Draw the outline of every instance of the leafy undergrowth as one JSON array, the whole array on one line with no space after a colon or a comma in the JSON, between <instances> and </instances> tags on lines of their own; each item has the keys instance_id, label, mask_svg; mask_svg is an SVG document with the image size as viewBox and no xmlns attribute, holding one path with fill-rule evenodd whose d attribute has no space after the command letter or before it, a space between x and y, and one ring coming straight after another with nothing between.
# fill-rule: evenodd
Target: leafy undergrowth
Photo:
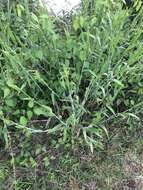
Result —
<instances>
[{"instance_id":1,"label":"leafy undergrowth","mask_svg":"<svg viewBox=\"0 0 143 190\"><path fill-rule=\"evenodd\" d=\"M123 10L121 3L113 4L107 0L103 3L102 1L97 1L91 5L83 2L83 8L74 15L67 19L57 18L49 16L46 10L31 8L30 4L21 1L21 3L11 2L8 7L1 8L0 34L1 38L0 45L1 66L0 75L0 106L1 134L7 146L9 142L9 132L14 132L18 134L21 130L24 133L36 133L61 134L64 143L71 143L74 145L75 141L82 139L81 144L85 142L93 152L94 148L98 148L103 149L103 136L108 136L109 126L121 121L130 127L137 121L137 126L141 125L142 101L143 94L142 87L143 86L142 75L143 68L142 59L143 46L142 35L142 8L132 22L130 19L130 10Z\"/></svg>"},{"instance_id":2,"label":"leafy undergrowth","mask_svg":"<svg viewBox=\"0 0 143 190\"><path fill-rule=\"evenodd\" d=\"M106 151L99 151L93 154L91 154L90 150L84 147L76 147L75 149L71 149L71 147L66 147L62 144L57 146L53 140L51 144L49 144L50 137L46 135L34 136L31 138L25 138L18 142L13 142L11 148L1 152L0 161L0 186L2 190L18 189L21 190L36 190L40 189L45 190L80 190L119 190L129 189L134 190L141 190L143 187L143 181L135 180L142 176L143 172L143 141L142 137L143 133L142 129L131 131L124 130L113 136L108 143ZM13 156L15 156L15 160L12 160Z\"/></svg>"},{"instance_id":3,"label":"leafy undergrowth","mask_svg":"<svg viewBox=\"0 0 143 190\"><path fill-rule=\"evenodd\" d=\"M134 10L128 9L124 9L120 1L115 2L109 0L83 1L79 10L73 15L69 15L62 18L49 15L47 11L40 7L32 1L28 0L22 0L20 1L1 1L0 9L0 122L1 160L5 160L1 164L1 169L0 176L2 189L66 189L108 189L114 189L119 186L117 178L120 179L121 173L125 175L122 169L122 161L128 151L128 145L130 151L131 142L136 140L135 146L140 149L141 138L133 137L136 133L141 134L143 106L143 21L141 3L141 1L137 1L133 7ZM126 177L122 181L131 184L135 184L132 178L134 175ZM135 150L131 150L132 154L136 155ZM116 140L112 146L113 139ZM131 179L129 183L127 178Z\"/></svg>"}]
</instances>

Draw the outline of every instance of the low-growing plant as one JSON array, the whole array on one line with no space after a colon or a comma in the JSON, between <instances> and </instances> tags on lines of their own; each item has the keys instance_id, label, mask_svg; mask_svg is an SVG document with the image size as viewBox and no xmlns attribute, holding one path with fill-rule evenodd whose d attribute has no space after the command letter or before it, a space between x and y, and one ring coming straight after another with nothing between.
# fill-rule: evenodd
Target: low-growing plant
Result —
<instances>
[{"instance_id":1,"label":"low-growing plant","mask_svg":"<svg viewBox=\"0 0 143 190\"><path fill-rule=\"evenodd\" d=\"M10 7L8 11L1 9L0 14L1 18L0 23L0 59L1 63L0 78L0 106L1 134L4 138L7 146L9 142L8 134L13 130L17 135L21 129L25 133L41 133L56 134L60 137L60 142L65 144L69 142L73 144L79 139L81 143L85 142L89 145L92 152L94 148L103 148L103 142L105 135L108 139L108 129L111 125L114 126L121 122L132 126L132 121L137 121L136 126L140 123L140 113L142 112L143 82L142 73L143 69L142 58L143 53L142 24L143 23L141 15L142 9L139 10L139 14L135 17L133 21L130 21L130 10L127 9L123 10L120 2L115 3L108 0L104 1L98 0L91 4L85 1L82 9L70 17L71 22L66 23L65 19L49 16L47 10L40 9L36 10L36 7L31 13L28 9L27 3L18 3L14 2ZM92 10L89 15L89 8ZM60 27L58 23L62 23Z\"/></svg>"}]
</instances>

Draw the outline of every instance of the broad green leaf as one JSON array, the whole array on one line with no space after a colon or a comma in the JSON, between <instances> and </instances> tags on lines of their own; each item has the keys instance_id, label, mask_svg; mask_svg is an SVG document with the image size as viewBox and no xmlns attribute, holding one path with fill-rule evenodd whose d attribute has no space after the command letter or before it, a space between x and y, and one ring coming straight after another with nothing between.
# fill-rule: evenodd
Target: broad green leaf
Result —
<instances>
[{"instance_id":1,"label":"broad green leaf","mask_svg":"<svg viewBox=\"0 0 143 190\"><path fill-rule=\"evenodd\" d=\"M9 87L19 92L22 90L16 85L15 85L13 80L10 80L8 81L7 82L8 87Z\"/></svg>"},{"instance_id":2,"label":"broad green leaf","mask_svg":"<svg viewBox=\"0 0 143 190\"><path fill-rule=\"evenodd\" d=\"M32 118L33 114L33 112L29 110L28 112L27 110L27 116L29 120Z\"/></svg>"},{"instance_id":3,"label":"broad green leaf","mask_svg":"<svg viewBox=\"0 0 143 190\"><path fill-rule=\"evenodd\" d=\"M73 22L73 27L76 32L80 27L79 24L79 21L76 17Z\"/></svg>"},{"instance_id":4,"label":"broad green leaf","mask_svg":"<svg viewBox=\"0 0 143 190\"><path fill-rule=\"evenodd\" d=\"M11 79L7 81L7 85L10 87L14 85L15 81L14 83L14 80Z\"/></svg>"},{"instance_id":5,"label":"broad green leaf","mask_svg":"<svg viewBox=\"0 0 143 190\"><path fill-rule=\"evenodd\" d=\"M18 109L12 114L15 115L20 115L20 110Z\"/></svg>"},{"instance_id":6,"label":"broad green leaf","mask_svg":"<svg viewBox=\"0 0 143 190\"><path fill-rule=\"evenodd\" d=\"M20 125L26 126L28 122L27 118L25 116L21 116L20 119Z\"/></svg>"},{"instance_id":7,"label":"broad green leaf","mask_svg":"<svg viewBox=\"0 0 143 190\"><path fill-rule=\"evenodd\" d=\"M37 107L39 106L33 108L35 109L33 110L36 115L38 116L43 115L47 117L50 116L48 117L53 116L53 114L52 109L48 106Z\"/></svg>"},{"instance_id":8,"label":"broad green leaf","mask_svg":"<svg viewBox=\"0 0 143 190\"><path fill-rule=\"evenodd\" d=\"M0 110L0 116L1 118L4 114L2 110Z\"/></svg>"},{"instance_id":9,"label":"broad green leaf","mask_svg":"<svg viewBox=\"0 0 143 190\"><path fill-rule=\"evenodd\" d=\"M28 104L28 105L29 108L33 108L34 106L34 102L33 101L29 101Z\"/></svg>"},{"instance_id":10,"label":"broad green leaf","mask_svg":"<svg viewBox=\"0 0 143 190\"><path fill-rule=\"evenodd\" d=\"M4 98L6 98L10 93L11 92L9 88L5 87L7 88L4 88Z\"/></svg>"},{"instance_id":11,"label":"broad green leaf","mask_svg":"<svg viewBox=\"0 0 143 190\"><path fill-rule=\"evenodd\" d=\"M37 116L44 115L46 114L44 110L40 107L34 107L33 112L34 110L34 112Z\"/></svg>"},{"instance_id":12,"label":"broad green leaf","mask_svg":"<svg viewBox=\"0 0 143 190\"><path fill-rule=\"evenodd\" d=\"M13 99L9 99L5 100L6 104L7 105L11 107L15 107L17 103L16 99L12 98Z\"/></svg>"},{"instance_id":13,"label":"broad green leaf","mask_svg":"<svg viewBox=\"0 0 143 190\"><path fill-rule=\"evenodd\" d=\"M49 116L53 116L54 115L51 107L43 105L42 104L42 108L45 109L45 110L48 115Z\"/></svg>"}]
</instances>

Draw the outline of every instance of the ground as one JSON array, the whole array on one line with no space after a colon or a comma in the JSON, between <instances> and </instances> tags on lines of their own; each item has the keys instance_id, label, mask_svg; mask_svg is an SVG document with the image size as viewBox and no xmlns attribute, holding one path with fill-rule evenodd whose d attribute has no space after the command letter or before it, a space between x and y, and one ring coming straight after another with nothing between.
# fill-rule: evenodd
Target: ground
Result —
<instances>
[{"instance_id":1,"label":"ground","mask_svg":"<svg viewBox=\"0 0 143 190\"><path fill-rule=\"evenodd\" d=\"M106 149L102 150L97 150L92 154L87 147L75 147L73 148L69 145L54 145L54 141L50 144L48 141L52 140L46 135L34 135L29 141L25 140L25 146L21 153L21 144L14 146L13 144L13 153L15 163L13 166L11 157L10 148L6 151L1 152L1 169L0 178L2 190L20 189L25 190L37 190L40 188L43 190L60 190L64 189L71 190L110 190L139 190L143 189L143 148L143 141L142 136L143 132L140 128L135 131L131 131L127 130L119 132L110 139L106 144ZM16 188L12 187L15 178L16 182ZM30 147L32 142L32 151ZM11 160L11 163L8 161Z\"/></svg>"}]
</instances>

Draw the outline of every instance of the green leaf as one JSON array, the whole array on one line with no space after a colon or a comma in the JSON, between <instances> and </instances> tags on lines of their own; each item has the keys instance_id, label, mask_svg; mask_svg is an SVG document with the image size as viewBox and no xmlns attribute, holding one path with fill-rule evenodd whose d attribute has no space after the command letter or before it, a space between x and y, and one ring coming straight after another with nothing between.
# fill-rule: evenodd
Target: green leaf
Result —
<instances>
[{"instance_id":1,"label":"green leaf","mask_svg":"<svg viewBox=\"0 0 143 190\"><path fill-rule=\"evenodd\" d=\"M39 50L35 52L37 54L35 56L37 57L35 58L39 58L37 59L42 60L43 56L43 51L41 50Z\"/></svg>"},{"instance_id":2,"label":"green leaf","mask_svg":"<svg viewBox=\"0 0 143 190\"><path fill-rule=\"evenodd\" d=\"M38 17L33 13L31 13L31 17L35 22L39 23Z\"/></svg>"},{"instance_id":3,"label":"green leaf","mask_svg":"<svg viewBox=\"0 0 143 190\"><path fill-rule=\"evenodd\" d=\"M18 109L12 114L15 115L20 115L20 110Z\"/></svg>"},{"instance_id":4,"label":"green leaf","mask_svg":"<svg viewBox=\"0 0 143 190\"><path fill-rule=\"evenodd\" d=\"M120 81L116 79L112 80L118 85L122 87L124 87L124 84Z\"/></svg>"},{"instance_id":5,"label":"green leaf","mask_svg":"<svg viewBox=\"0 0 143 190\"><path fill-rule=\"evenodd\" d=\"M83 135L86 142L88 142L87 139L87 135L86 130L83 130Z\"/></svg>"},{"instance_id":6,"label":"green leaf","mask_svg":"<svg viewBox=\"0 0 143 190\"><path fill-rule=\"evenodd\" d=\"M4 90L4 98L6 98L10 93L11 92L9 88L5 87L7 88L4 88L3 92Z\"/></svg>"},{"instance_id":7,"label":"green leaf","mask_svg":"<svg viewBox=\"0 0 143 190\"><path fill-rule=\"evenodd\" d=\"M129 116L134 118L139 121L140 119L138 116L132 113L127 113Z\"/></svg>"},{"instance_id":8,"label":"green leaf","mask_svg":"<svg viewBox=\"0 0 143 190\"><path fill-rule=\"evenodd\" d=\"M33 168L34 167L37 165L37 164L35 160L31 157L30 158L30 162Z\"/></svg>"},{"instance_id":9,"label":"green leaf","mask_svg":"<svg viewBox=\"0 0 143 190\"><path fill-rule=\"evenodd\" d=\"M45 113L42 108L38 107L35 107L34 110L33 110L36 115L41 116L39 115L44 115Z\"/></svg>"},{"instance_id":10,"label":"green leaf","mask_svg":"<svg viewBox=\"0 0 143 190\"><path fill-rule=\"evenodd\" d=\"M140 9L142 5L142 1L140 0L137 6L136 7L136 11L140 11L138 10Z\"/></svg>"},{"instance_id":11,"label":"green leaf","mask_svg":"<svg viewBox=\"0 0 143 190\"><path fill-rule=\"evenodd\" d=\"M21 17L21 9L18 3L17 8L17 13L18 17Z\"/></svg>"},{"instance_id":12,"label":"green leaf","mask_svg":"<svg viewBox=\"0 0 143 190\"><path fill-rule=\"evenodd\" d=\"M44 106L44 105L41 107L36 106L38 107L34 107L34 110L33 110L36 115L38 116L43 115L47 117L49 116L53 116L53 114L52 109L48 106Z\"/></svg>"},{"instance_id":13,"label":"green leaf","mask_svg":"<svg viewBox=\"0 0 143 190\"><path fill-rule=\"evenodd\" d=\"M109 138L109 134L105 126L101 126L101 127L105 133L108 138Z\"/></svg>"},{"instance_id":14,"label":"green leaf","mask_svg":"<svg viewBox=\"0 0 143 190\"><path fill-rule=\"evenodd\" d=\"M8 82L7 80L7 85L11 88L19 92L22 90L16 85L15 85L13 80L9 80Z\"/></svg>"},{"instance_id":15,"label":"green leaf","mask_svg":"<svg viewBox=\"0 0 143 190\"><path fill-rule=\"evenodd\" d=\"M89 127L88 129L87 127L87 132L91 132L89 133L94 134L100 138L102 138L100 129L93 127Z\"/></svg>"},{"instance_id":16,"label":"green leaf","mask_svg":"<svg viewBox=\"0 0 143 190\"><path fill-rule=\"evenodd\" d=\"M14 80L11 79L7 81L7 85L10 87L14 85Z\"/></svg>"},{"instance_id":17,"label":"green leaf","mask_svg":"<svg viewBox=\"0 0 143 190\"><path fill-rule=\"evenodd\" d=\"M91 142L89 144L92 155L94 151L93 144Z\"/></svg>"},{"instance_id":18,"label":"green leaf","mask_svg":"<svg viewBox=\"0 0 143 190\"><path fill-rule=\"evenodd\" d=\"M27 111L27 116L29 120L32 118L33 114L33 112L31 111Z\"/></svg>"},{"instance_id":19,"label":"green leaf","mask_svg":"<svg viewBox=\"0 0 143 190\"><path fill-rule=\"evenodd\" d=\"M6 125L3 129L3 132L2 130L4 138L7 149L9 144L8 131Z\"/></svg>"},{"instance_id":20,"label":"green leaf","mask_svg":"<svg viewBox=\"0 0 143 190\"><path fill-rule=\"evenodd\" d=\"M53 116L54 115L52 110L51 107L43 105L42 104L42 108L46 110L46 112L48 115L49 116Z\"/></svg>"},{"instance_id":21,"label":"green leaf","mask_svg":"<svg viewBox=\"0 0 143 190\"><path fill-rule=\"evenodd\" d=\"M4 114L2 110L0 110L0 116L1 118Z\"/></svg>"},{"instance_id":22,"label":"green leaf","mask_svg":"<svg viewBox=\"0 0 143 190\"><path fill-rule=\"evenodd\" d=\"M34 102L33 101L29 101L28 106L29 108L33 108L34 106Z\"/></svg>"},{"instance_id":23,"label":"green leaf","mask_svg":"<svg viewBox=\"0 0 143 190\"><path fill-rule=\"evenodd\" d=\"M141 7L142 3L142 1L140 0L136 0L134 3L133 7L137 8L136 9L137 12Z\"/></svg>"},{"instance_id":24,"label":"green leaf","mask_svg":"<svg viewBox=\"0 0 143 190\"><path fill-rule=\"evenodd\" d=\"M86 53L84 51L80 51L79 56L80 60L83 61L86 59Z\"/></svg>"},{"instance_id":25,"label":"green leaf","mask_svg":"<svg viewBox=\"0 0 143 190\"><path fill-rule=\"evenodd\" d=\"M76 32L79 28L80 28L78 19L76 19L78 18L74 19L73 23L73 27Z\"/></svg>"},{"instance_id":26,"label":"green leaf","mask_svg":"<svg viewBox=\"0 0 143 190\"><path fill-rule=\"evenodd\" d=\"M13 108L14 107L15 107L17 103L16 99L12 98L14 99L9 99L4 102L6 102L6 106L7 104L8 106Z\"/></svg>"},{"instance_id":27,"label":"green leaf","mask_svg":"<svg viewBox=\"0 0 143 190\"><path fill-rule=\"evenodd\" d=\"M8 119L4 119L4 123L8 126L12 124L13 122L12 121Z\"/></svg>"},{"instance_id":28,"label":"green leaf","mask_svg":"<svg viewBox=\"0 0 143 190\"><path fill-rule=\"evenodd\" d=\"M109 112L110 110L112 114L113 112L113 115L117 115L116 114L114 110L111 106L107 105L106 106L109 110Z\"/></svg>"},{"instance_id":29,"label":"green leaf","mask_svg":"<svg viewBox=\"0 0 143 190\"><path fill-rule=\"evenodd\" d=\"M50 164L49 159L48 157L47 157L44 158L44 163L47 168Z\"/></svg>"},{"instance_id":30,"label":"green leaf","mask_svg":"<svg viewBox=\"0 0 143 190\"><path fill-rule=\"evenodd\" d=\"M21 116L20 119L20 125L26 126L28 122L27 118L23 116Z\"/></svg>"},{"instance_id":31,"label":"green leaf","mask_svg":"<svg viewBox=\"0 0 143 190\"><path fill-rule=\"evenodd\" d=\"M80 26L83 27L84 25L84 23L85 21L83 16L80 16Z\"/></svg>"},{"instance_id":32,"label":"green leaf","mask_svg":"<svg viewBox=\"0 0 143 190\"><path fill-rule=\"evenodd\" d=\"M21 17L23 10L24 12L24 8L21 4L17 4L16 9L17 7L17 13L18 17Z\"/></svg>"}]
</instances>

